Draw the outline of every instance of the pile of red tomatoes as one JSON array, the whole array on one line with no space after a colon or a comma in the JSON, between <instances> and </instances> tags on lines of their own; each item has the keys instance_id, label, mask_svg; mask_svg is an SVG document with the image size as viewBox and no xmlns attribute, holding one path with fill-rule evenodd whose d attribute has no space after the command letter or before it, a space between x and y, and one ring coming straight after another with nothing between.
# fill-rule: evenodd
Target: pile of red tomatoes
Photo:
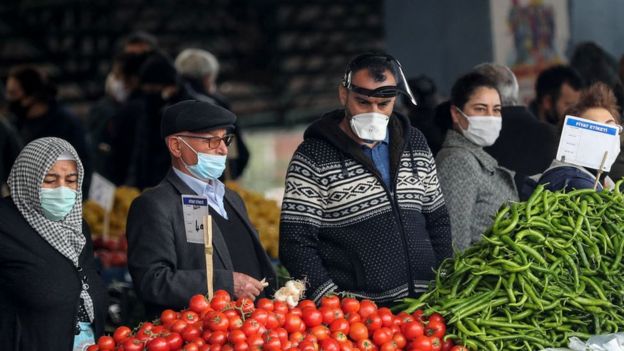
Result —
<instances>
[{"instance_id":1,"label":"pile of red tomatoes","mask_svg":"<svg viewBox=\"0 0 624 351\"><path fill-rule=\"evenodd\" d=\"M350 297L324 296L318 307L310 300L302 300L295 308L290 308L286 303L263 298L254 303L248 299L233 300L226 291L217 291L211 301L202 295L194 295L189 302L189 308L180 312L165 310L157 321L144 323L134 330L124 326L118 328L112 336L103 336L88 350L163 351L336 351L395 351L399 350L418 351L465 351L464 346L455 346L450 339L445 340L446 327L444 318L436 313L426 317L419 311L409 314L403 312L396 315L387 308L379 308L370 300L359 300Z\"/></svg>"}]
</instances>

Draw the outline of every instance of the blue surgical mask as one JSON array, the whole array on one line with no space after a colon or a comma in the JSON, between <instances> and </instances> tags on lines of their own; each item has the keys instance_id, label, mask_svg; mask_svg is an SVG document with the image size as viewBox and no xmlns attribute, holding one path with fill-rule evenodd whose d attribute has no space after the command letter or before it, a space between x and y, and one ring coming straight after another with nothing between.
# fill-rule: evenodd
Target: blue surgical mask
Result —
<instances>
[{"instance_id":1,"label":"blue surgical mask","mask_svg":"<svg viewBox=\"0 0 624 351\"><path fill-rule=\"evenodd\" d=\"M181 138L178 138L188 146L192 151L196 153L198 161L196 165L187 165L181 157L181 159L188 171L197 178L205 181L217 179L221 176L226 166L226 155L215 155L203 153L200 153L193 149L186 141Z\"/></svg>"},{"instance_id":2,"label":"blue surgical mask","mask_svg":"<svg viewBox=\"0 0 624 351\"><path fill-rule=\"evenodd\" d=\"M76 201L77 196L76 191L67 187L60 186L56 188L40 188L40 194L41 206L44 216L50 220L55 221L59 221L65 218L72 210Z\"/></svg>"}]
</instances>

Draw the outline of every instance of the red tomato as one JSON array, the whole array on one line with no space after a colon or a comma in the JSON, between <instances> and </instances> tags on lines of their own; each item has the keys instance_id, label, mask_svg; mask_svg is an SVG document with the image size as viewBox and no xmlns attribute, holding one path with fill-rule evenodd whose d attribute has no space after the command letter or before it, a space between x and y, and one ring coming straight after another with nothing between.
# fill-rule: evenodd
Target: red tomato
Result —
<instances>
[{"instance_id":1,"label":"red tomato","mask_svg":"<svg viewBox=\"0 0 624 351\"><path fill-rule=\"evenodd\" d=\"M340 309L331 308L331 307L324 306L319 309L320 313L321 312L323 319L323 323L327 325L331 324L335 319L344 317L344 315ZM340 311L340 313L337 312Z\"/></svg>"},{"instance_id":2,"label":"red tomato","mask_svg":"<svg viewBox=\"0 0 624 351\"><path fill-rule=\"evenodd\" d=\"M469 351L469 349L464 346L459 345L455 345L457 346L452 347L450 351Z\"/></svg>"},{"instance_id":3,"label":"red tomato","mask_svg":"<svg viewBox=\"0 0 624 351\"><path fill-rule=\"evenodd\" d=\"M125 351L143 351L145 343L135 338L130 337L123 342L123 347Z\"/></svg>"},{"instance_id":4,"label":"red tomato","mask_svg":"<svg viewBox=\"0 0 624 351\"><path fill-rule=\"evenodd\" d=\"M411 349L415 349L421 351L432 351L432 342L431 338L424 335L421 335L414 339L411 345Z\"/></svg>"},{"instance_id":5,"label":"red tomato","mask_svg":"<svg viewBox=\"0 0 624 351\"><path fill-rule=\"evenodd\" d=\"M288 314L289 308L288 306L285 302L281 301L274 301L274 307L273 312L285 315L287 312Z\"/></svg>"},{"instance_id":6,"label":"red tomato","mask_svg":"<svg viewBox=\"0 0 624 351\"><path fill-rule=\"evenodd\" d=\"M451 351L451 349L455 346L453 340L449 338L445 340L442 343L441 351Z\"/></svg>"},{"instance_id":7,"label":"red tomato","mask_svg":"<svg viewBox=\"0 0 624 351\"><path fill-rule=\"evenodd\" d=\"M356 322L360 322L362 321L361 316L357 313L351 313L353 314L349 314L345 315L345 319L351 324L355 323Z\"/></svg>"},{"instance_id":8,"label":"red tomato","mask_svg":"<svg viewBox=\"0 0 624 351\"><path fill-rule=\"evenodd\" d=\"M384 344L393 340L393 335L391 329L387 328L388 327L384 327L378 329L374 331L372 339L375 345L380 346Z\"/></svg>"},{"instance_id":9,"label":"red tomato","mask_svg":"<svg viewBox=\"0 0 624 351\"><path fill-rule=\"evenodd\" d=\"M93 344L95 345L88 346L87 350L85 351L99 351L99 346L98 348L97 344Z\"/></svg>"},{"instance_id":10,"label":"red tomato","mask_svg":"<svg viewBox=\"0 0 624 351\"><path fill-rule=\"evenodd\" d=\"M227 331L229 326L229 320L226 315L220 312L213 312L207 316L208 320L204 320L204 327L207 326L210 330L215 331Z\"/></svg>"},{"instance_id":11,"label":"red tomato","mask_svg":"<svg viewBox=\"0 0 624 351\"><path fill-rule=\"evenodd\" d=\"M189 343L185 345L184 346L182 350L185 351L199 351L199 346L197 344L193 343Z\"/></svg>"},{"instance_id":12,"label":"red tomato","mask_svg":"<svg viewBox=\"0 0 624 351\"><path fill-rule=\"evenodd\" d=\"M199 294L195 294L197 295L192 296L189 302L189 309L199 314L206 309L210 307L211 307L211 303L207 298L206 296Z\"/></svg>"},{"instance_id":13,"label":"red tomato","mask_svg":"<svg viewBox=\"0 0 624 351\"><path fill-rule=\"evenodd\" d=\"M379 351L393 351L397 350L397 347L395 342L391 341L385 343L380 346Z\"/></svg>"},{"instance_id":14,"label":"red tomato","mask_svg":"<svg viewBox=\"0 0 624 351\"><path fill-rule=\"evenodd\" d=\"M307 327L310 328L320 325L323 321L323 316L321 312L314 307L315 308L309 307L306 308L302 310L302 318Z\"/></svg>"},{"instance_id":15,"label":"red tomato","mask_svg":"<svg viewBox=\"0 0 624 351\"><path fill-rule=\"evenodd\" d=\"M169 333L167 333L163 335L169 346L170 350L179 350L182 346L184 341L182 337L179 333L173 332Z\"/></svg>"},{"instance_id":16,"label":"red tomato","mask_svg":"<svg viewBox=\"0 0 624 351\"><path fill-rule=\"evenodd\" d=\"M226 344L221 347L221 351L234 351L234 350L233 346L229 344ZM200 347L200 351L206 346L208 345L203 345L201 349Z\"/></svg>"},{"instance_id":17,"label":"red tomato","mask_svg":"<svg viewBox=\"0 0 624 351\"><path fill-rule=\"evenodd\" d=\"M445 320L443 316L438 313L434 313L430 315L428 319L429 322L435 321L438 322L445 323Z\"/></svg>"},{"instance_id":18,"label":"red tomato","mask_svg":"<svg viewBox=\"0 0 624 351\"><path fill-rule=\"evenodd\" d=\"M228 341L233 344L235 344L238 342L242 342L246 341L247 337L242 330L233 330L229 332L228 337Z\"/></svg>"},{"instance_id":19,"label":"red tomato","mask_svg":"<svg viewBox=\"0 0 624 351\"><path fill-rule=\"evenodd\" d=\"M295 333L290 333L289 337L289 341L293 342L294 343L299 343L304 340L304 336L302 332L293 332Z\"/></svg>"},{"instance_id":20,"label":"red tomato","mask_svg":"<svg viewBox=\"0 0 624 351\"><path fill-rule=\"evenodd\" d=\"M265 327L268 329L274 329L280 326L280 321L277 316L282 316L275 313L271 312L267 314L266 323Z\"/></svg>"},{"instance_id":21,"label":"red tomato","mask_svg":"<svg viewBox=\"0 0 624 351\"><path fill-rule=\"evenodd\" d=\"M289 340L289 333L283 328L276 328L274 330L282 343L283 344L287 341Z\"/></svg>"},{"instance_id":22,"label":"red tomato","mask_svg":"<svg viewBox=\"0 0 624 351\"><path fill-rule=\"evenodd\" d=\"M183 329L181 333L180 333L184 340L188 342L189 342L196 338L201 336L201 332L200 329L194 326L190 325L189 325Z\"/></svg>"},{"instance_id":23,"label":"red tomato","mask_svg":"<svg viewBox=\"0 0 624 351\"><path fill-rule=\"evenodd\" d=\"M321 307L328 307L332 309L336 308L340 308L340 299L338 296L334 295L326 295L321 298Z\"/></svg>"},{"instance_id":24,"label":"red tomato","mask_svg":"<svg viewBox=\"0 0 624 351\"><path fill-rule=\"evenodd\" d=\"M170 348L168 343L166 339L162 337L157 337L147 343L147 350L150 351L170 351Z\"/></svg>"},{"instance_id":25,"label":"red tomato","mask_svg":"<svg viewBox=\"0 0 624 351\"><path fill-rule=\"evenodd\" d=\"M322 341L330 337L330 329L323 325L319 325L310 329L309 333L314 336L319 340L317 341Z\"/></svg>"},{"instance_id":26,"label":"red tomato","mask_svg":"<svg viewBox=\"0 0 624 351\"><path fill-rule=\"evenodd\" d=\"M415 321L415 318L408 314L404 312L402 312L398 314L397 317L399 317L401 322L404 324Z\"/></svg>"},{"instance_id":27,"label":"red tomato","mask_svg":"<svg viewBox=\"0 0 624 351\"><path fill-rule=\"evenodd\" d=\"M222 345L216 344L212 344L214 345L209 345L208 351L221 351L222 347ZM205 350L204 346L206 346L209 344L200 346L200 351L203 349Z\"/></svg>"},{"instance_id":28,"label":"red tomato","mask_svg":"<svg viewBox=\"0 0 624 351\"><path fill-rule=\"evenodd\" d=\"M328 339L323 340L320 345L320 351L340 351L340 344L335 340L331 338L326 338Z\"/></svg>"},{"instance_id":29,"label":"red tomato","mask_svg":"<svg viewBox=\"0 0 624 351\"><path fill-rule=\"evenodd\" d=\"M171 309L167 309L163 311L162 310L160 317L160 319L163 325L167 325L172 322L179 318L179 314L173 310Z\"/></svg>"},{"instance_id":30,"label":"red tomato","mask_svg":"<svg viewBox=\"0 0 624 351\"><path fill-rule=\"evenodd\" d=\"M218 311L222 311L227 308L228 308L230 304L230 300L229 300L223 296L215 296L210 302L210 306L213 310Z\"/></svg>"},{"instance_id":31,"label":"red tomato","mask_svg":"<svg viewBox=\"0 0 624 351\"><path fill-rule=\"evenodd\" d=\"M289 313L300 316L301 318L302 314L302 310L300 308L296 307L289 309Z\"/></svg>"},{"instance_id":32,"label":"red tomato","mask_svg":"<svg viewBox=\"0 0 624 351\"><path fill-rule=\"evenodd\" d=\"M264 343L264 341L261 336L256 334L257 335L248 336L247 342L250 350L262 350L262 347Z\"/></svg>"},{"instance_id":33,"label":"red tomato","mask_svg":"<svg viewBox=\"0 0 624 351\"><path fill-rule=\"evenodd\" d=\"M416 321L412 321L402 326L402 332L406 339L409 340L413 340L419 337L424 335L424 327L421 322Z\"/></svg>"},{"instance_id":34,"label":"red tomato","mask_svg":"<svg viewBox=\"0 0 624 351\"><path fill-rule=\"evenodd\" d=\"M304 299L298 303L298 307L302 309L303 310L306 308L311 308L316 309L316 305L315 304L312 300L306 299Z\"/></svg>"},{"instance_id":35,"label":"red tomato","mask_svg":"<svg viewBox=\"0 0 624 351\"><path fill-rule=\"evenodd\" d=\"M342 318L333 321L330 325L330 330L333 332L340 331L346 334L348 334L350 328L350 324L349 323L346 319Z\"/></svg>"},{"instance_id":36,"label":"red tomato","mask_svg":"<svg viewBox=\"0 0 624 351\"><path fill-rule=\"evenodd\" d=\"M266 310L264 311L272 312L274 308L274 304L273 301L267 298L260 298L256 303L256 308Z\"/></svg>"},{"instance_id":37,"label":"red tomato","mask_svg":"<svg viewBox=\"0 0 624 351\"><path fill-rule=\"evenodd\" d=\"M382 327L382 321L378 314L375 312L365 317L364 323L371 332L376 330Z\"/></svg>"},{"instance_id":38,"label":"red tomato","mask_svg":"<svg viewBox=\"0 0 624 351\"><path fill-rule=\"evenodd\" d=\"M360 303L357 299L348 297L343 299L341 303L341 307L342 311L346 314L354 313L358 313L358 312L360 308Z\"/></svg>"},{"instance_id":39,"label":"red tomato","mask_svg":"<svg viewBox=\"0 0 624 351\"><path fill-rule=\"evenodd\" d=\"M237 316L233 316L235 317L228 317L229 323L228 329L231 330L236 330L241 328L243 324L241 317Z\"/></svg>"},{"instance_id":40,"label":"red tomato","mask_svg":"<svg viewBox=\"0 0 624 351\"><path fill-rule=\"evenodd\" d=\"M220 311L228 317L228 318L237 317L241 317L241 315L237 310L233 308L229 308L222 311ZM219 312L218 310L217 312Z\"/></svg>"},{"instance_id":41,"label":"red tomato","mask_svg":"<svg viewBox=\"0 0 624 351\"><path fill-rule=\"evenodd\" d=\"M97 345L100 351L101 350L114 350L115 348L115 341L113 337L109 336L101 336L98 340Z\"/></svg>"},{"instance_id":42,"label":"red tomato","mask_svg":"<svg viewBox=\"0 0 624 351\"><path fill-rule=\"evenodd\" d=\"M266 326L267 320L267 318L269 314L266 310L262 309L255 309L251 315L251 318L253 318L256 320L262 325Z\"/></svg>"},{"instance_id":43,"label":"red tomato","mask_svg":"<svg viewBox=\"0 0 624 351\"><path fill-rule=\"evenodd\" d=\"M393 338L392 338L396 345L398 349L402 349L406 346L407 342L405 337L400 333L394 333Z\"/></svg>"},{"instance_id":44,"label":"red tomato","mask_svg":"<svg viewBox=\"0 0 624 351\"><path fill-rule=\"evenodd\" d=\"M283 326L285 322L285 314L278 313L274 313L273 316L277 319L279 328L280 327ZM270 319L269 317L268 319Z\"/></svg>"},{"instance_id":45,"label":"red tomato","mask_svg":"<svg viewBox=\"0 0 624 351\"><path fill-rule=\"evenodd\" d=\"M252 313L255 308L252 300L248 298L239 298L236 302L236 306L241 309L243 313Z\"/></svg>"},{"instance_id":46,"label":"red tomato","mask_svg":"<svg viewBox=\"0 0 624 351\"><path fill-rule=\"evenodd\" d=\"M187 322L188 323L194 323L200 320L199 317L199 316L196 312L192 311L185 311L181 313L181 319Z\"/></svg>"},{"instance_id":47,"label":"red tomato","mask_svg":"<svg viewBox=\"0 0 624 351\"><path fill-rule=\"evenodd\" d=\"M248 319L242 324L244 325L240 328L248 338L252 335L257 334L260 328L260 324L254 319Z\"/></svg>"},{"instance_id":48,"label":"red tomato","mask_svg":"<svg viewBox=\"0 0 624 351\"><path fill-rule=\"evenodd\" d=\"M442 344L441 339L435 336L432 336L428 338L430 338L432 346L432 351L441 351Z\"/></svg>"},{"instance_id":49,"label":"red tomato","mask_svg":"<svg viewBox=\"0 0 624 351\"><path fill-rule=\"evenodd\" d=\"M207 342L212 345L224 345L226 342L228 337L227 332L223 331L214 331Z\"/></svg>"},{"instance_id":50,"label":"red tomato","mask_svg":"<svg viewBox=\"0 0 624 351\"><path fill-rule=\"evenodd\" d=\"M445 334L446 330L446 326L443 321L436 320L432 320L434 321L429 321L429 322L425 330L427 336L435 336L441 339L442 339Z\"/></svg>"},{"instance_id":51,"label":"red tomato","mask_svg":"<svg viewBox=\"0 0 624 351\"><path fill-rule=\"evenodd\" d=\"M129 327L125 326L119 326L115 331L113 335L113 338L116 343L119 344L123 343L126 339L132 335L132 331Z\"/></svg>"},{"instance_id":52,"label":"red tomato","mask_svg":"<svg viewBox=\"0 0 624 351\"><path fill-rule=\"evenodd\" d=\"M303 322L299 316L289 313L286 315L286 319L284 324L284 328L290 333L294 332L299 331L300 327Z\"/></svg>"},{"instance_id":53,"label":"red tomato","mask_svg":"<svg viewBox=\"0 0 624 351\"><path fill-rule=\"evenodd\" d=\"M180 333L189 325L186 321L182 320L176 320L169 326L170 331Z\"/></svg>"},{"instance_id":54,"label":"red tomato","mask_svg":"<svg viewBox=\"0 0 624 351\"><path fill-rule=\"evenodd\" d=\"M353 340L358 341L368 339L369 334L366 325L360 322L356 322L350 325L349 337Z\"/></svg>"},{"instance_id":55,"label":"red tomato","mask_svg":"<svg viewBox=\"0 0 624 351\"><path fill-rule=\"evenodd\" d=\"M381 319L383 328L384 327L391 327L393 324L394 316L389 308L384 307L378 309L377 313Z\"/></svg>"},{"instance_id":56,"label":"red tomato","mask_svg":"<svg viewBox=\"0 0 624 351\"><path fill-rule=\"evenodd\" d=\"M424 314L423 310L418 309L412 313L412 315L415 319L416 320L423 322L425 322L426 319L423 314Z\"/></svg>"},{"instance_id":57,"label":"red tomato","mask_svg":"<svg viewBox=\"0 0 624 351\"><path fill-rule=\"evenodd\" d=\"M317 351L315 345L311 342L307 341L303 341L299 344L298 349L301 351Z\"/></svg>"},{"instance_id":58,"label":"red tomato","mask_svg":"<svg viewBox=\"0 0 624 351\"><path fill-rule=\"evenodd\" d=\"M359 340L356 345L357 345L358 349L362 351L371 351L375 350L375 346L372 341L371 341L368 339L361 339L363 340Z\"/></svg>"},{"instance_id":59,"label":"red tomato","mask_svg":"<svg viewBox=\"0 0 624 351\"><path fill-rule=\"evenodd\" d=\"M217 297L222 297L228 301L228 302L231 301L231 297L229 293L227 291L223 290L216 290L213 295L213 299Z\"/></svg>"},{"instance_id":60,"label":"red tomato","mask_svg":"<svg viewBox=\"0 0 624 351\"><path fill-rule=\"evenodd\" d=\"M332 332L331 337L340 343L345 342L348 340L348 335L341 331L334 331L336 332Z\"/></svg>"},{"instance_id":61,"label":"red tomato","mask_svg":"<svg viewBox=\"0 0 624 351\"><path fill-rule=\"evenodd\" d=\"M363 300L360 302L360 306L359 313L362 318L366 318L367 317L371 314L377 311L377 307L375 303L373 301L369 300Z\"/></svg>"},{"instance_id":62,"label":"red tomato","mask_svg":"<svg viewBox=\"0 0 624 351\"><path fill-rule=\"evenodd\" d=\"M249 349L249 344L248 346L247 342L239 342L234 344L234 351L248 351Z\"/></svg>"},{"instance_id":63,"label":"red tomato","mask_svg":"<svg viewBox=\"0 0 624 351\"><path fill-rule=\"evenodd\" d=\"M278 337L269 337L264 340L264 344L262 348L263 350L270 351L281 351L281 346L282 348L281 342Z\"/></svg>"}]
</instances>

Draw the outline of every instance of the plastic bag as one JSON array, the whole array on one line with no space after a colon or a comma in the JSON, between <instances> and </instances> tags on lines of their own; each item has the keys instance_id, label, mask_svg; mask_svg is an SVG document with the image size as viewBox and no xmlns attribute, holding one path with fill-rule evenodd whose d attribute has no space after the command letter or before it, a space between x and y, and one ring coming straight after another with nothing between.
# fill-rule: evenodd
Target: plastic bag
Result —
<instances>
[{"instance_id":1,"label":"plastic bag","mask_svg":"<svg viewBox=\"0 0 624 351\"><path fill-rule=\"evenodd\" d=\"M568 345L569 349L561 348L549 348L542 351L624 351L624 333L619 333L615 334L610 334L593 336L586 342L581 341L578 337L571 337Z\"/></svg>"}]
</instances>

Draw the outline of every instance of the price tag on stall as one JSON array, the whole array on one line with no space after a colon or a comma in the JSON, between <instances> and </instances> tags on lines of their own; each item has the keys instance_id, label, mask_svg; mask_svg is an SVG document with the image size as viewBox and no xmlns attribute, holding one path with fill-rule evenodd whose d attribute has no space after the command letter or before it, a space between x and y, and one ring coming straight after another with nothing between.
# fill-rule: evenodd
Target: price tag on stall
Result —
<instances>
[{"instance_id":1,"label":"price tag on stall","mask_svg":"<svg viewBox=\"0 0 624 351\"><path fill-rule=\"evenodd\" d=\"M560 161L607 172L609 171L619 151L616 147L620 142L618 126L596 122L572 116L566 116L556 157ZM606 152L608 156L603 160Z\"/></svg>"},{"instance_id":2,"label":"price tag on stall","mask_svg":"<svg viewBox=\"0 0 624 351\"><path fill-rule=\"evenodd\" d=\"M184 221L187 242L191 243L204 244L204 217L209 215L208 207L208 203L206 198L202 196L190 195L182 195L182 201Z\"/></svg>"},{"instance_id":3,"label":"price tag on stall","mask_svg":"<svg viewBox=\"0 0 624 351\"><path fill-rule=\"evenodd\" d=\"M114 197L116 188L114 184L99 174L97 173L93 173L89 190L89 199L97 203L108 212L112 210L114 202Z\"/></svg>"}]
</instances>

